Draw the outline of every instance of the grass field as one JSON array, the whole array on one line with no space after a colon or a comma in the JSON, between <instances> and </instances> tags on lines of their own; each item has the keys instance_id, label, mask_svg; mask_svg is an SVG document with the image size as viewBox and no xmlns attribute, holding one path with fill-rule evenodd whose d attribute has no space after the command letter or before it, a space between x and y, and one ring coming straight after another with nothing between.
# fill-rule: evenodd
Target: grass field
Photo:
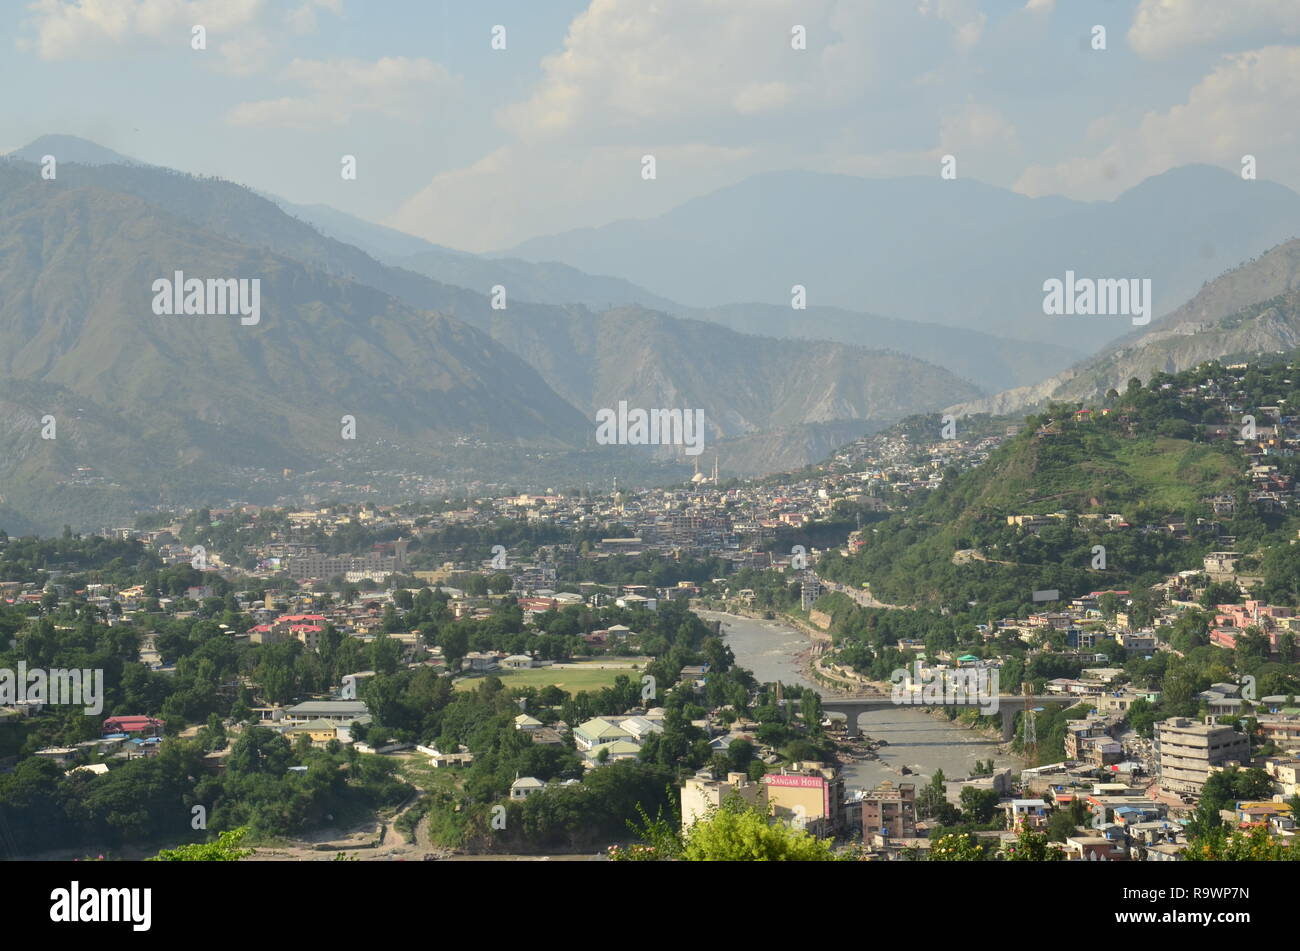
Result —
<instances>
[{"instance_id":1,"label":"grass field","mask_svg":"<svg viewBox=\"0 0 1300 951\"><path fill-rule=\"evenodd\" d=\"M506 688L523 687L542 687L553 685L572 694L582 691L593 692L608 686L612 686L619 675L625 675L635 683L640 683L641 671L628 669L600 669L598 664L594 665L588 664L579 669L569 668L538 668L527 670L501 670L491 674L500 678ZM487 674L458 679L455 683L455 690L474 690Z\"/></svg>"}]
</instances>

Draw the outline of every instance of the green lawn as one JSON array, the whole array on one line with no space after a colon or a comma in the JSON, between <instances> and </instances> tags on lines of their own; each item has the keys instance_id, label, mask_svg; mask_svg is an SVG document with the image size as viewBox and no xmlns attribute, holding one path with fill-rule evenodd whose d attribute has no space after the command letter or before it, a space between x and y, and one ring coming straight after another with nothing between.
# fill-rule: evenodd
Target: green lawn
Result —
<instances>
[{"instance_id":1,"label":"green lawn","mask_svg":"<svg viewBox=\"0 0 1300 951\"><path fill-rule=\"evenodd\" d=\"M635 683L640 683L641 671L628 669L599 669L597 665L585 664L582 669L568 669L538 668L529 670L497 671L493 675L499 677L507 688L520 687L542 687L553 685L572 694L584 691L593 692L614 684L616 678L621 675L627 676ZM474 690L486 675L476 675L472 677L462 677L455 682L455 690Z\"/></svg>"},{"instance_id":2,"label":"green lawn","mask_svg":"<svg viewBox=\"0 0 1300 951\"><path fill-rule=\"evenodd\" d=\"M1114 454L1116 459L1142 488L1142 500L1153 506L1177 513L1208 495L1232 491L1240 478L1240 462L1217 448L1166 437L1158 437L1151 441L1125 441Z\"/></svg>"}]
</instances>

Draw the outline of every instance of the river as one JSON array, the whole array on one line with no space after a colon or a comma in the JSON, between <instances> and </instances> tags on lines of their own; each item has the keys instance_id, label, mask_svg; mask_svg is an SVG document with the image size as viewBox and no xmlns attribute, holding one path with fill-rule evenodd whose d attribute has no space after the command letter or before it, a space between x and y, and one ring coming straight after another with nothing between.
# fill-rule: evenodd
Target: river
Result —
<instances>
[{"instance_id":1,"label":"river","mask_svg":"<svg viewBox=\"0 0 1300 951\"><path fill-rule=\"evenodd\" d=\"M949 780L969 776L977 760L993 759L996 767L1009 766L1018 769L1023 765L1018 758L1000 752L997 741L953 723L940 720L921 711L901 706L893 709L867 712L859 720L861 730L869 737L887 741L878 760L848 763L844 769L845 788L873 788L884 780L924 783L940 768ZM723 637L735 656L737 665L751 670L759 683L775 681L823 690L801 674L799 655L809 650L809 636L780 621L767 621L700 609L697 613L708 621L721 620ZM913 770L910 776L900 773L903 765Z\"/></svg>"}]
</instances>

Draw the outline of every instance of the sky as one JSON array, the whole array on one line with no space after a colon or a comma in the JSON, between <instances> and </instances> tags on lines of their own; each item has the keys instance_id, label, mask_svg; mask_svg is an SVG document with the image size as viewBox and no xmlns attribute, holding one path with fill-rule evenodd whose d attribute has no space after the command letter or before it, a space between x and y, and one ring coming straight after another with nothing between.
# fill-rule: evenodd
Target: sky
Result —
<instances>
[{"instance_id":1,"label":"sky","mask_svg":"<svg viewBox=\"0 0 1300 951\"><path fill-rule=\"evenodd\" d=\"M1244 154L1255 156L1258 177L1300 189L1300 2L1294 0L595 0L0 0L0 79L7 105L0 117L0 154L48 133L74 134L147 162L230 179L301 204L323 203L456 249L502 251L531 237L653 215L760 172L794 168L865 176L938 175L943 155L954 155L958 174L1025 193L1103 201L1168 168L1200 161L1239 171ZM356 179L339 174L344 155L356 156ZM645 155L655 156L655 179L641 176ZM206 49L191 46L196 24L206 31ZM493 49L495 27L504 27L504 49Z\"/></svg>"}]
</instances>

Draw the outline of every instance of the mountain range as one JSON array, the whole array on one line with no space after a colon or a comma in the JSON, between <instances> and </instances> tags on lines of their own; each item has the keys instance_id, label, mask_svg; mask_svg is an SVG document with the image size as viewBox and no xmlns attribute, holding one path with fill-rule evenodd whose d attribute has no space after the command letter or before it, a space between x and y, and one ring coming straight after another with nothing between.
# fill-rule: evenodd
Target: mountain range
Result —
<instances>
[{"instance_id":1,"label":"mountain range","mask_svg":"<svg viewBox=\"0 0 1300 951\"><path fill-rule=\"evenodd\" d=\"M1209 282L1185 304L1144 329L1126 335L1097 354L1060 373L1032 385L1012 389L950 408L954 413L991 412L1000 414L1020 413L1052 401L1081 401L1095 399L1111 389L1123 389L1129 379L1149 380L1152 374L1180 372L1207 361L1243 359L1300 349L1300 240L1293 240L1270 249Z\"/></svg>"},{"instance_id":2,"label":"mountain range","mask_svg":"<svg viewBox=\"0 0 1300 951\"><path fill-rule=\"evenodd\" d=\"M1049 344L1086 356L1131 328L1125 319L1045 317L1043 283L1070 270L1083 277L1151 279L1156 316L1176 309L1212 277L1300 233L1300 195L1276 183L1246 180L1219 168L1192 164L1149 178L1110 201L1080 202L1057 197L1032 198L972 180L929 178L873 179L799 171L765 173L683 204L659 216L533 238L501 253L526 260L561 262L587 272L614 274L687 306L710 308L745 300L789 307L792 285L805 286L808 304L964 328L1000 337ZM1049 374L1062 367L1043 364Z\"/></svg>"},{"instance_id":3,"label":"mountain range","mask_svg":"<svg viewBox=\"0 0 1300 951\"><path fill-rule=\"evenodd\" d=\"M626 399L632 406L703 408L710 443L734 437L750 440L737 458L768 472L751 439L779 431L783 444L824 455L832 432L848 438L908 414L979 395L977 389L948 372L901 354L829 341L778 341L628 305L597 314L580 304L561 306L514 300L495 310L487 296L379 262L359 249L331 238L245 187L137 163L59 164L55 181L42 180L37 165L11 158L0 169L0 382L55 387L6 391L13 411L0 428L0 490L10 508L55 518L44 504L52 489L100 480L137 507L147 499L195 501L216 491L239 497L237 473L273 483L282 471L341 466L358 477L383 468L454 476L477 450L479 479L528 481L533 457L550 457L548 473L575 479L609 471L662 480L679 476L687 462L595 447L592 417ZM160 316L151 311L153 282L177 271L198 279L258 279L263 315L255 327L229 317ZM55 440L32 441L32 421L43 416L56 393L83 416L114 420L112 432L77 436L73 412ZM167 448L160 458L119 465L132 447ZM356 419L357 439L341 435L345 415ZM26 154L44 153L51 143L35 143ZM292 493L288 483L264 489ZM570 453L568 468L553 460Z\"/></svg>"},{"instance_id":4,"label":"mountain range","mask_svg":"<svg viewBox=\"0 0 1300 951\"><path fill-rule=\"evenodd\" d=\"M708 443L727 475L755 475L808 465L843 443L916 412L1016 412L1050 399L1085 399L1137 377L1231 355L1290 349L1300 343L1296 293L1300 242L1267 242L1295 231L1300 195L1200 165L1172 170L1106 202L1031 199L978 183L906 179L887 182L800 172L762 175L648 220L535 239L502 256L472 256L318 205L297 205L228 181L153 166L73 137L47 135L0 164L0 519L53 518L50 500L73 487L136 507L247 497L250 478L264 495L294 497L309 472L318 488L381 481L389 488L604 480L672 481L690 470L679 448L629 452L595 445L593 416L617 405L703 409ZM1068 269L1081 274L1151 276L1161 302L1197 281L1201 290L1150 326L1126 333L1128 321L1043 316L1041 282ZM176 271L198 278L259 278L264 319L250 328L231 318L160 317L151 311L151 283ZM34 439L34 420L62 406L60 441ZM786 281L806 284L810 307L791 307ZM47 153L59 158L57 178L46 182L38 164ZM159 461L144 466L131 447L165 448ZM356 419L357 440L341 437L344 416ZM1246 262L1209 281L1224 259Z\"/></svg>"}]
</instances>

